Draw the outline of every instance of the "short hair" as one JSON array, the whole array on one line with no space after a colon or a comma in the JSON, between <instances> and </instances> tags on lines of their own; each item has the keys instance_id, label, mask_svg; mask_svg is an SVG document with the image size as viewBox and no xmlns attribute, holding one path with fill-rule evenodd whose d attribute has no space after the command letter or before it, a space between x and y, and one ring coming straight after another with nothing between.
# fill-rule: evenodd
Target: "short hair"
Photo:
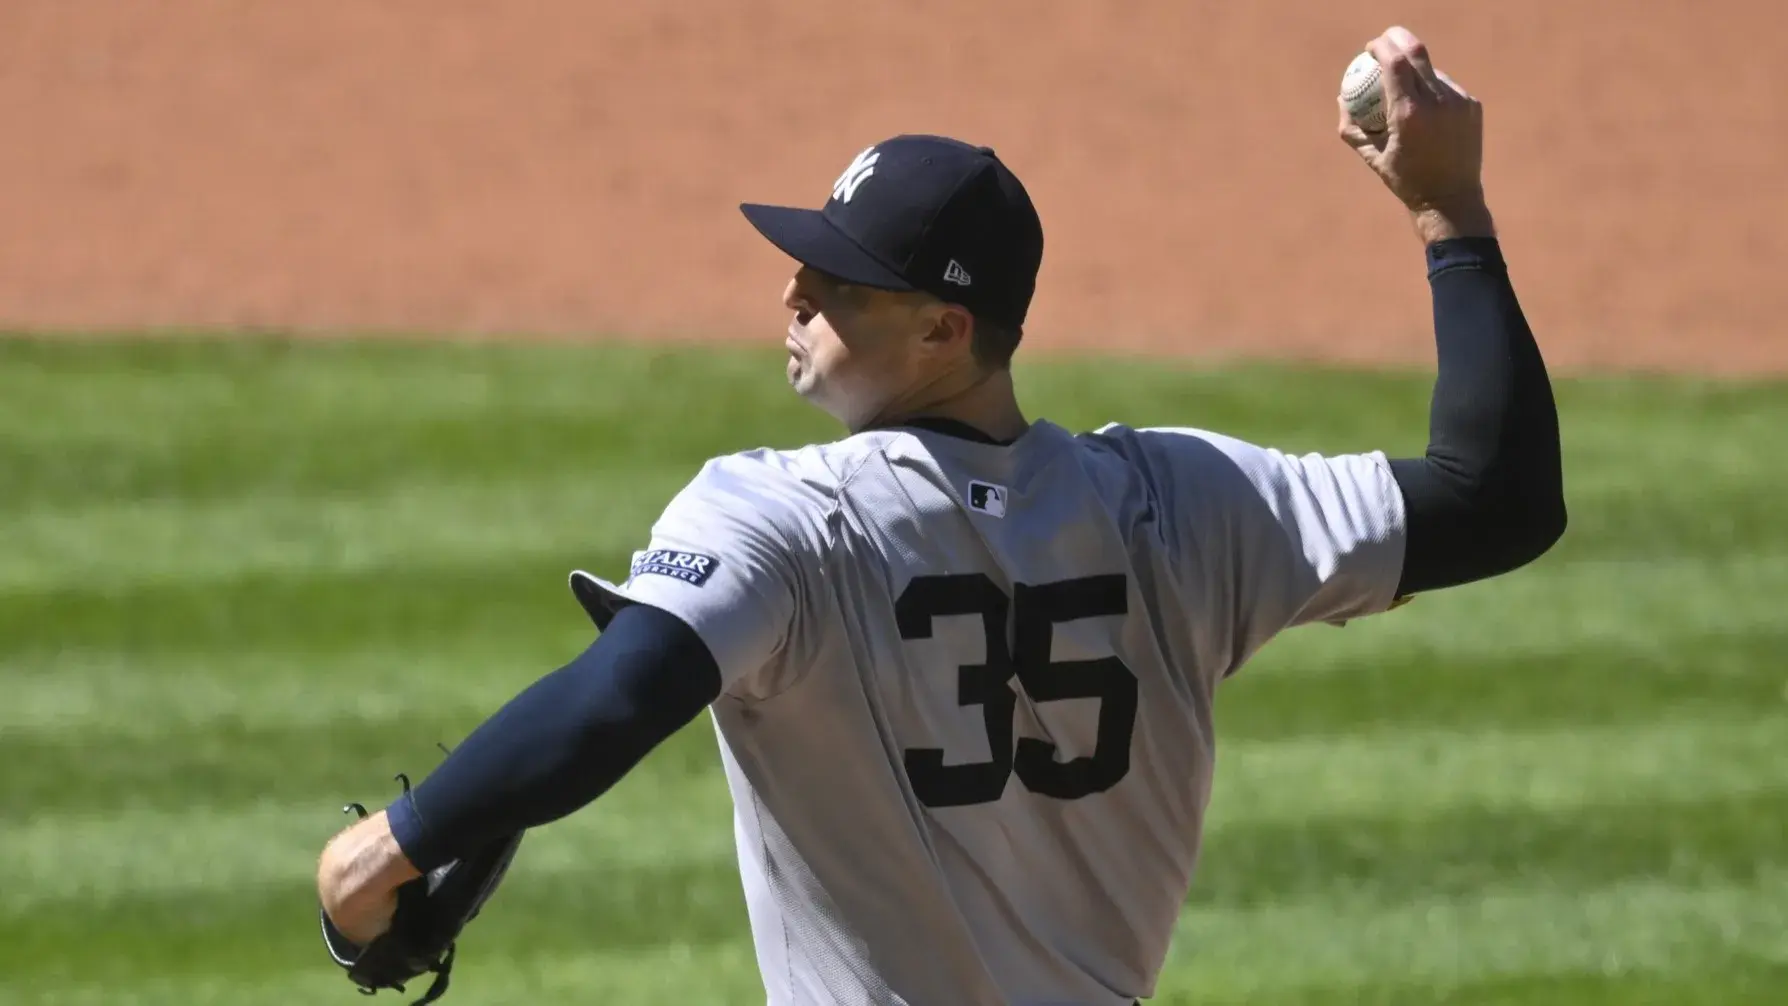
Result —
<instances>
[{"instance_id":1,"label":"short hair","mask_svg":"<svg viewBox=\"0 0 1788 1006\"><path fill-rule=\"evenodd\" d=\"M971 343L971 352L977 364L989 369L1007 369L1022 337L1022 327L997 322L969 311L973 324ZM925 291L917 291L913 294L922 302L934 304L950 303L942 298Z\"/></svg>"},{"instance_id":2,"label":"short hair","mask_svg":"<svg viewBox=\"0 0 1788 1006\"><path fill-rule=\"evenodd\" d=\"M977 316L974 321L971 349L975 358L982 366L992 369L1007 369L1022 337L1022 327L1002 324Z\"/></svg>"}]
</instances>

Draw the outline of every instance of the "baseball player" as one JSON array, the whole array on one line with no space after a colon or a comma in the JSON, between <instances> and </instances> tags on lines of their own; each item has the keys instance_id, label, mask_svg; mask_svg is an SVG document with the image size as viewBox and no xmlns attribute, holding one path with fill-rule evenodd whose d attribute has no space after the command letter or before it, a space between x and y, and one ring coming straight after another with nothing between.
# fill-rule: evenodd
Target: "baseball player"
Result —
<instances>
[{"instance_id":1,"label":"baseball player","mask_svg":"<svg viewBox=\"0 0 1788 1006\"><path fill-rule=\"evenodd\" d=\"M1396 27L1369 43L1386 76L1389 130L1369 136L1343 118L1339 133L1405 206L1425 253L1439 359L1425 457L1293 455L1201 429L1113 426L1078 434L1021 413L1008 366L1031 301L1044 243L1038 217L1020 181L992 150L941 137L901 135L870 146L848 164L821 210L745 204L744 217L797 264L785 291L789 383L847 428L842 440L793 450L755 450L712 459L667 506L620 583L575 571L570 586L602 632L586 652L516 696L409 792L331 841L318 872L327 917L352 940L374 939L390 921L397 887L503 832L553 821L593 801L666 737L708 710L736 810L737 856L767 999L771 1004L1123 1005L1151 995L1192 877L1213 772L1213 692L1271 637L1292 626L1367 617L1414 595L1511 571L1545 553L1565 529L1557 422L1546 371L1511 287L1480 184L1481 106L1432 67L1421 41Z\"/></svg>"}]
</instances>

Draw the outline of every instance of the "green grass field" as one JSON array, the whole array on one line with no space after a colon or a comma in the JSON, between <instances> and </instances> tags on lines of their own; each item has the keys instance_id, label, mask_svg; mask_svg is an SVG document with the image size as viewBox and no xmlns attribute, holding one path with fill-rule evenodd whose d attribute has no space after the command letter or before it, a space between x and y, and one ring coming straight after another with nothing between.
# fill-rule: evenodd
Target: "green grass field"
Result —
<instances>
[{"instance_id":1,"label":"green grass field","mask_svg":"<svg viewBox=\"0 0 1788 1006\"><path fill-rule=\"evenodd\" d=\"M400 769L420 774L491 709L586 644L591 630L564 583L574 566L618 573L664 502L710 454L831 436L834 428L782 385L779 354L618 348L0 340L0 1003L264 1005L361 1001L323 955L314 924L314 857L349 799L384 802ZM1427 597L1386 617L1286 633L1221 693L1219 777L1207 849L1157 1001L1186 1004L1717 1004L1788 1003L1788 387L1606 379L1561 384L1571 528L1556 551L1512 578ZM463 949L449 1003L761 1003L732 854L729 805L704 719L591 808L536 834ZM1428 376L1365 376L1266 367L1197 372L1152 363L1063 360L1021 367L1027 409L1077 429L1108 421L1200 425L1298 450L1419 450L1425 440Z\"/></svg>"}]
</instances>

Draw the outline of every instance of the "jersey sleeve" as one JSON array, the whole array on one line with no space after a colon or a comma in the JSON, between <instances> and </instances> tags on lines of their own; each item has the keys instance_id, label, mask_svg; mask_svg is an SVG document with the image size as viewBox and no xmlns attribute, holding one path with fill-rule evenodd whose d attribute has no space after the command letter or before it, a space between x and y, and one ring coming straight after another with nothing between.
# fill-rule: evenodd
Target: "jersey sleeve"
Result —
<instances>
[{"instance_id":1,"label":"jersey sleeve","mask_svg":"<svg viewBox=\"0 0 1788 1006\"><path fill-rule=\"evenodd\" d=\"M1209 638L1222 639L1226 676L1281 630L1315 622L1338 624L1395 607L1406 542L1406 517L1403 496L1383 452L1330 455L1295 455L1206 431L1178 427L1124 431L1161 510L1162 533L1183 595L1204 608L1191 617L1205 621Z\"/></svg>"},{"instance_id":2,"label":"jersey sleeve","mask_svg":"<svg viewBox=\"0 0 1788 1006\"><path fill-rule=\"evenodd\" d=\"M626 578L617 585L581 570L571 573L572 591L600 628L625 604L644 604L669 612L690 626L709 649L721 674L723 692L742 697L764 697L777 690L783 658L797 626L807 569L813 558L805 532L805 503L785 472L759 458L741 455L713 460L667 506L653 526L646 546L633 554Z\"/></svg>"}]
</instances>

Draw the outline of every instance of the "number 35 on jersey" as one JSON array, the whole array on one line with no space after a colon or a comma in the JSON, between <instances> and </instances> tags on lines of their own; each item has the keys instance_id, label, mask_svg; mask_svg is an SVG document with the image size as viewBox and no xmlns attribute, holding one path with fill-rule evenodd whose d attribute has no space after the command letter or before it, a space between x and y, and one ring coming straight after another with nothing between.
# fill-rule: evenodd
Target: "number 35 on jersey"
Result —
<instances>
[{"instance_id":1,"label":"number 35 on jersey","mask_svg":"<svg viewBox=\"0 0 1788 1006\"><path fill-rule=\"evenodd\" d=\"M946 765L946 752L941 747L910 747L903 752L905 770L919 802L934 808L974 805L999 801L1013 775L1030 794L1071 801L1110 789L1128 774L1138 698L1137 678L1118 656L1062 662L1051 659L1055 624L1086 618L1127 614L1126 578L1117 574L1063 580L1039 585L1016 584L1010 597L985 573L917 577L911 581L896 603L897 624L903 640L931 639L934 618L971 615L980 617L985 639L985 662L954 667L956 701L964 707L980 706L990 754L987 761ZM1062 760L1057 745L1037 737L1015 737L1017 698L1013 681L1034 704L1074 699L1098 699L1097 739L1092 754Z\"/></svg>"}]
</instances>

